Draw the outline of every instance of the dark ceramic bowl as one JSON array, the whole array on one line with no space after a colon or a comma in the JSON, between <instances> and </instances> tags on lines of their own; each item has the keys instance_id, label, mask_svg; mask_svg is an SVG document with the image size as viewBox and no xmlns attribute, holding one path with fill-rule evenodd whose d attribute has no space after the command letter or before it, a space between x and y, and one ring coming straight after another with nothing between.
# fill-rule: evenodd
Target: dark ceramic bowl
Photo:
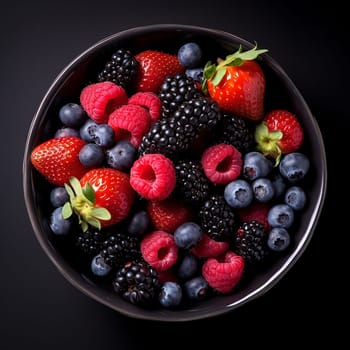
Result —
<instances>
[{"instance_id":1,"label":"dark ceramic bowl","mask_svg":"<svg viewBox=\"0 0 350 350\"><path fill-rule=\"evenodd\" d=\"M278 105L290 110L297 114L305 131L305 141L304 148L310 159L311 163L307 192L309 203L306 209L302 212L294 230L291 246L287 254L282 254L266 269L245 283L241 288L231 295L214 297L196 304L188 309L170 310L162 308L154 310L146 310L128 303L114 293L110 286L98 283L89 270L78 262L75 254L52 235L48 225L49 187L32 167L30 161L30 154L33 148L51 135L56 126L51 115L57 115L60 106L78 96L84 83L96 76L96 68L106 61L116 47L127 47L133 52L138 52L144 49L158 48L175 53L182 43L189 41L195 41L199 43L208 57L223 57L235 51L240 44L245 48L253 48L252 44L227 32L186 25L161 24L134 28L112 35L98 42L72 61L57 77L44 97L31 123L25 148L23 166L23 181L25 201L34 232L41 246L51 261L68 281L79 290L95 300L127 316L140 319L174 322L196 320L227 313L265 294L283 278L304 252L312 237L322 209L325 197L327 178L326 158L323 140L317 123L302 95L279 64L268 53L262 56L261 64L266 76L267 87L266 96L266 111Z\"/></svg>"}]
</instances>

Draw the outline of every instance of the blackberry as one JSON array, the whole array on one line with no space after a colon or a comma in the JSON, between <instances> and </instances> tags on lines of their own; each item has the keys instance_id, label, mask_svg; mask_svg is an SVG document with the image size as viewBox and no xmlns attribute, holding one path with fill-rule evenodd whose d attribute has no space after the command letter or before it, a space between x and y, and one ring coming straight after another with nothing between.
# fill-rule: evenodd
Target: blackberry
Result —
<instances>
[{"instance_id":1,"label":"blackberry","mask_svg":"<svg viewBox=\"0 0 350 350\"><path fill-rule=\"evenodd\" d=\"M139 248L140 241L138 237L129 235L125 233L114 233L105 240L102 244L102 248L100 252L106 263L111 266L120 266L129 261L141 258L140 246Z\"/></svg>"},{"instance_id":2,"label":"blackberry","mask_svg":"<svg viewBox=\"0 0 350 350\"><path fill-rule=\"evenodd\" d=\"M208 179L205 175L202 166L200 162L195 160L189 160L181 159L175 163L176 177L176 184L175 191L184 201L189 203L198 204L208 196L211 187L210 183Z\"/></svg>"},{"instance_id":3,"label":"blackberry","mask_svg":"<svg viewBox=\"0 0 350 350\"><path fill-rule=\"evenodd\" d=\"M172 77L167 77L164 81L160 88L159 97L162 102L162 116L169 116L178 109L183 102L198 98L204 95L197 87L195 80L185 74L179 74Z\"/></svg>"},{"instance_id":4,"label":"blackberry","mask_svg":"<svg viewBox=\"0 0 350 350\"><path fill-rule=\"evenodd\" d=\"M103 231L101 231L91 228L89 228L86 232L80 231L79 232L76 237L75 243L78 248L82 253L88 257L92 257L98 254L100 251L102 247L102 243L105 238Z\"/></svg>"},{"instance_id":5,"label":"blackberry","mask_svg":"<svg viewBox=\"0 0 350 350\"><path fill-rule=\"evenodd\" d=\"M236 225L238 221L238 217L235 212L226 202L223 195L219 194L214 194L207 198L200 209L198 214L201 226L204 232L206 232L209 237L216 241L227 241L231 240L235 231Z\"/></svg>"},{"instance_id":6,"label":"blackberry","mask_svg":"<svg viewBox=\"0 0 350 350\"><path fill-rule=\"evenodd\" d=\"M133 304L140 306L150 306L157 300L160 289L160 284L156 270L145 262L140 260L141 261L129 261L122 267L117 270L113 283L114 290L126 300Z\"/></svg>"},{"instance_id":7,"label":"blackberry","mask_svg":"<svg viewBox=\"0 0 350 350\"><path fill-rule=\"evenodd\" d=\"M230 144L237 148L242 154L244 154L254 149L255 144L254 135L254 130L253 126L250 122L245 120L240 117L230 114L224 114L222 118L215 131L214 143L223 143Z\"/></svg>"},{"instance_id":8,"label":"blackberry","mask_svg":"<svg viewBox=\"0 0 350 350\"><path fill-rule=\"evenodd\" d=\"M262 223L253 220L242 223L238 229L235 238L234 245L234 249L237 254L242 256L245 260L247 264L251 266L255 266L263 262L268 255L269 251L267 243L268 234L264 227Z\"/></svg>"},{"instance_id":9,"label":"blackberry","mask_svg":"<svg viewBox=\"0 0 350 350\"><path fill-rule=\"evenodd\" d=\"M98 82L109 81L121 86L125 89L129 91L132 85L136 78L138 72L139 64L133 54L128 50L121 48L116 51L111 57L111 58L105 65L103 70L99 73L97 78Z\"/></svg>"}]
</instances>

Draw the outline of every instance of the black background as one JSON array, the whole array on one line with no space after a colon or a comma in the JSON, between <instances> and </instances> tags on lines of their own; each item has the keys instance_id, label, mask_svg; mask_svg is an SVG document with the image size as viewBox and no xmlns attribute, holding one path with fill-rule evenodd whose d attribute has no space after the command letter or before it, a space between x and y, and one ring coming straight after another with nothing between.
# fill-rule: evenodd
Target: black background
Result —
<instances>
[{"instance_id":1,"label":"black background","mask_svg":"<svg viewBox=\"0 0 350 350\"><path fill-rule=\"evenodd\" d=\"M344 324L339 319L348 320L346 286L349 274L346 270L346 243L349 227L346 211L349 201L346 185L348 173L345 169L348 151L347 140L349 112L348 106L349 54L348 26L346 12L336 1L313 5L300 1L180 1L93 1L20 2L3 0L0 12L0 129L1 193L0 260L0 349L156 349L184 347L191 340L197 349L228 346L233 349L240 347L279 348L308 345L319 343L337 349L345 340ZM288 73L305 98L318 122L325 141L328 163L328 192L318 227L305 253L284 279L263 297L225 316L191 323L167 324L129 319L101 305L79 292L62 277L42 251L33 233L24 204L22 184L22 161L26 135L32 118L42 98L54 79L71 60L97 41L111 34L133 27L157 23L176 23L198 25L227 31L267 49ZM345 202L342 213L340 201Z\"/></svg>"}]
</instances>

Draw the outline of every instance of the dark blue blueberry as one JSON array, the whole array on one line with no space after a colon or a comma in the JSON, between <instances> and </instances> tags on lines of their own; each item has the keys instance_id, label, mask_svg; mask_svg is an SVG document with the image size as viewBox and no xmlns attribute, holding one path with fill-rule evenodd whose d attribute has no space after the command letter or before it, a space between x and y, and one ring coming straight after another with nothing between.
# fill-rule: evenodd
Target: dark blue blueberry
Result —
<instances>
[{"instance_id":1,"label":"dark blue blueberry","mask_svg":"<svg viewBox=\"0 0 350 350\"><path fill-rule=\"evenodd\" d=\"M278 171L271 176L270 175L270 179L272 183L274 188L275 198L278 198L284 194L286 189L286 184L284 179Z\"/></svg>"},{"instance_id":2,"label":"dark blue blueberry","mask_svg":"<svg viewBox=\"0 0 350 350\"><path fill-rule=\"evenodd\" d=\"M182 289L180 285L176 282L170 281L166 281L168 282L164 282L161 288L159 296L159 301L162 306L166 308L172 308L176 307L181 303L182 299Z\"/></svg>"},{"instance_id":3,"label":"dark blue blueberry","mask_svg":"<svg viewBox=\"0 0 350 350\"><path fill-rule=\"evenodd\" d=\"M57 208L63 206L65 203L69 201L69 196L65 188L63 187L56 187L52 189L50 193L50 201L53 207Z\"/></svg>"},{"instance_id":4,"label":"dark blue blueberry","mask_svg":"<svg viewBox=\"0 0 350 350\"><path fill-rule=\"evenodd\" d=\"M202 51L200 46L196 43L192 42L189 42L183 45L182 45L178 51L178 59L181 64L186 68L192 68L196 67L201 63L202 57Z\"/></svg>"},{"instance_id":5,"label":"dark blue blueberry","mask_svg":"<svg viewBox=\"0 0 350 350\"><path fill-rule=\"evenodd\" d=\"M185 295L191 300L194 301L200 301L206 298L207 298L208 294L209 294L210 288L207 282L204 278L203 276L197 276L185 282L183 286Z\"/></svg>"},{"instance_id":6,"label":"dark blue blueberry","mask_svg":"<svg viewBox=\"0 0 350 350\"><path fill-rule=\"evenodd\" d=\"M288 232L285 228L280 227L276 227L271 229L268 235L267 244L270 249L274 251L280 252L284 250L289 246L290 242L290 236Z\"/></svg>"},{"instance_id":7,"label":"dark blue blueberry","mask_svg":"<svg viewBox=\"0 0 350 350\"><path fill-rule=\"evenodd\" d=\"M303 179L309 170L310 164L309 160L304 153L294 152L285 155L281 160L279 165L279 169L282 176L289 180L291 183L295 183Z\"/></svg>"},{"instance_id":8,"label":"dark blue blueberry","mask_svg":"<svg viewBox=\"0 0 350 350\"><path fill-rule=\"evenodd\" d=\"M98 145L105 148L109 148L113 146L115 142L115 137L113 128L107 124L97 124L94 134L94 142Z\"/></svg>"},{"instance_id":9,"label":"dark blue blueberry","mask_svg":"<svg viewBox=\"0 0 350 350\"><path fill-rule=\"evenodd\" d=\"M186 69L185 73L188 77L189 76L200 83L204 82L203 81L203 68L193 68L191 69Z\"/></svg>"},{"instance_id":10,"label":"dark blue blueberry","mask_svg":"<svg viewBox=\"0 0 350 350\"><path fill-rule=\"evenodd\" d=\"M88 142L94 142L95 135L95 131L97 127L97 123L95 123L91 118L87 119L85 123L81 126L79 130L80 136L82 139Z\"/></svg>"},{"instance_id":11,"label":"dark blue blueberry","mask_svg":"<svg viewBox=\"0 0 350 350\"><path fill-rule=\"evenodd\" d=\"M50 227L53 233L59 235L65 235L69 233L71 229L72 225L72 223L71 219L64 219L62 216L62 207L58 207L51 213L50 220Z\"/></svg>"},{"instance_id":12,"label":"dark blue blueberry","mask_svg":"<svg viewBox=\"0 0 350 350\"><path fill-rule=\"evenodd\" d=\"M87 167L99 167L103 163L105 156L104 150L98 145L94 143L88 143L82 147L79 153L79 159L82 164Z\"/></svg>"},{"instance_id":13,"label":"dark blue blueberry","mask_svg":"<svg viewBox=\"0 0 350 350\"><path fill-rule=\"evenodd\" d=\"M125 140L121 140L116 143L113 148L108 149L106 152L106 156L108 165L113 168L122 171L128 171L133 164L137 156L137 150L129 141Z\"/></svg>"},{"instance_id":14,"label":"dark blue blueberry","mask_svg":"<svg viewBox=\"0 0 350 350\"><path fill-rule=\"evenodd\" d=\"M294 212L292 208L288 205L286 204L277 204L272 207L271 208L268 213L268 223L269 223L271 227L279 227L286 228L286 229L290 227L294 221Z\"/></svg>"},{"instance_id":15,"label":"dark blue blueberry","mask_svg":"<svg viewBox=\"0 0 350 350\"><path fill-rule=\"evenodd\" d=\"M238 179L231 182L225 186L224 193L224 197L229 206L236 208L243 208L248 206L253 201L254 197L253 191L250 183L242 179Z\"/></svg>"},{"instance_id":16,"label":"dark blue blueberry","mask_svg":"<svg viewBox=\"0 0 350 350\"><path fill-rule=\"evenodd\" d=\"M174 232L174 239L177 246L181 248L188 249L192 248L193 247L198 243L201 238L203 233L201 228L197 223L193 222L186 222L179 226Z\"/></svg>"},{"instance_id":17,"label":"dark blue blueberry","mask_svg":"<svg viewBox=\"0 0 350 350\"><path fill-rule=\"evenodd\" d=\"M87 117L87 116L82 106L76 103L67 103L60 108L59 113L59 117L62 123L67 126L72 127L79 127L86 121Z\"/></svg>"},{"instance_id":18,"label":"dark blue blueberry","mask_svg":"<svg viewBox=\"0 0 350 350\"><path fill-rule=\"evenodd\" d=\"M265 157L262 153L256 151L252 151L245 154L243 161L243 165L242 169L243 175L247 180L254 180L258 178L265 177L272 171L273 165L272 161Z\"/></svg>"},{"instance_id":19,"label":"dark blue blueberry","mask_svg":"<svg viewBox=\"0 0 350 350\"><path fill-rule=\"evenodd\" d=\"M286 192L284 197L285 203L289 205L293 209L298 211L303 209L306 203L306 199L307 199L304 189L299 186L293 186L289 188L288 188Z\"/></svg>"},{"instance_id":20,"label":"dark blue blueberry","mask_svg":"<svg viewBox=\"0 0 350 350\"><path fill-rule=\"evenodd\" d=\"M273 185L270 179L266 178L258 178L252 182L252 188L254 196L254 197L257 201L265 203L269 201L273 198L275 194Z\"/></svg>"},{"instance_id":21,"label":"dark blue blueberry","mask_svg":"<svg viewBox=\"0 0 350 350\"><path fill-rule=\"evenodd\" d=\"M145 234L149 226L150 220L147 211L143 210L137 212L132 216L130 220L127 228L128 232L132 235L141 235Z\"/></svg>"},{"instance_id":22,"label":"dark blue blueberry","mask_svg":"<svg viewBox=\"0 0 350 350\"><path fill-rule=\"evenodd\" d=\"M199 265L198 258L191 253L190 252L186 252L180 259L181 259L178 264L177 273L177 274L181 279L186 280L187 280L193 277L197 274Z\"/></svg>"},{"instance_id":23,"label":"dark blue blueberry","mask_svg":"<svg viewBox=\"0 0 350 350\"><path fill-rule=\"evenodd\" d=\"M109 274L112 269L112 267L106 263L103 257L99 254L92 259L91 264L91 271L92 271L94 275L101 277L106 276Z\"/></svg>"},{"instance_id":24,"label":"dark blue blueberry","mask_svg":"<svg viewBox=\"0 0 350 350\"><path fill-rule=\"evenodd\" d=\"M58 129L55 134L54 137L60 137L71 136L80 138L80 134L78 130L74 128L70 127L63 127L59 129Z\"/></svg>"}]
</instances>

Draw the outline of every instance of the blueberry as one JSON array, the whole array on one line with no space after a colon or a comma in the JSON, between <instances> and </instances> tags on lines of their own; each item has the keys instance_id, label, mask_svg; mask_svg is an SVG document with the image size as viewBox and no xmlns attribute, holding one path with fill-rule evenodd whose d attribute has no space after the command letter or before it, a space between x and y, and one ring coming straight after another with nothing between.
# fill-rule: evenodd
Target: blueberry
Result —
<instances>
[{"instance_id":1,"label":"blueberry","mask_svg":"<svg viewBox=\"0 0 350 350\"><path fill-rule=\"evenodd\" d=\"M274 196L275 194L273 185L270 179L266 178L259 178L255 180L254 180L251 186L253 191L254 197L257 201L262 202L267 202L271 200Z\"/></svg>"},{"instance_id":2,"label":"blueberry","mask_svg":"<svg viewBox=\"0 0 350 350\"><path fill-rule=\"evenodd\" d=\"M292 224L294 220L294 212L292 208L288 205L286 204L277 204L273 206L272 206L268 213L268 223L269 223L271 227L276 227L289 228Z\"/></svg>"},{"instance_id":3,"label":"blueberry","mask_svg":"<svg viewBox=\"0 0 350 350\"><path fill-rule=\"evenodd\" d=\"M198 243L201 238L203 233L201 228L197 223L193 222L186 222L179 226L174 232L174 239L177 246L181 248L188 249L192 248L193 247Z\"/></svg>"},{"instance_id":4,"label":"blueberry","mask_svg":"<svg viewBox=\"0 0 350 350\"><path fill-rule=\"evenodd\" d=\"M196 68L186 69L185 74L193 79L198 82L201 83L203 82L203 73L204 69L202 67L200 68Z\"/></svg>"},{"instance_id":5,"label":"blueberry","mask_svg":"<svg viewBox=\"0 0 350 350\"><path fill-rule=\"evenodd\" d=\"M285 155L281 160L279 167L280 172L282 176L289 180L291 183L295 183L303 179L309 170L310 164L309 160L305 154L297 152L293 152Z\"/></svg>"},{"instance_id":6,"label":"blueberry","mask_svg":"<svg viewBox=\"0 0 350 350\"><path fill-rule=\"evenodd\" d=\"M288 232L285 228L279 227L274 227L276 228L272 228L268 235L267 244L270 249L274 251L280 252L284 250L289 246L290 242L290 236Z\"/></svg>"},{"instance_id":7,"label":"blueberry","mask_svg":"<svg viewBox=\"0 0 350 350\"><path fill-rule=\"evenodd\" d=\"M161 288L159 296L159 301L162 306L166 308L172 308L176 307L181 303L182 299L182 289L180 285L176 282L170 281L166 281L168 282L164 282Z\"/></svg>"},{"instance_id":8,"label":"blueberry","mask_svg":"<svg viewBox=\"0 0 350 350\"><path fill-rule=\"evenodd\" d=\"M286 192L284 197L285 203L289 205L293 209L298 211L303 209L306 203L306 194L304 190L299 186L293 186L289 188L288 188Z\"/></svg>"},{"instance_id":9,"label":"blueberry","mask_svg":"<svg viewBox=\"0 0 350 350\"><path fill-rule=\"evenodd\" d=\"M65 188L63 187L56 187L52 189L50 193L50 201L53 207L57 208L63 206L65 203L69 201L69 196Z\"/></svg>"},{"instance_id":10,"label":"blueberry","mask_svg":"<svg viewBox=\"0 0 350 350\"><path fill-rule=\"evenodd\" d=\"M129 170L133 164L136 158L137 154L137 150L129 141L125 140L121 140L116 143L114 147L109 149L106 151L107 163L113 168L118 170L125 171Z\"/></svg>"},{"instance_id":11,"label":"blueberry","mask_svg":"<svg viewBox=\"0 0 350 350\"><path fill-rule=\"evenodd\" d=\"M194 301L200 301L204 299L208 296L210 289L210 288L207 282L204 278L203 276L197 276L185 282L183 286L185 295L191 300Z\"/></svg>"},{"instance_id":12,"label":"blueberry","mask_svg":"<svg viewBox=\"0 0 350 350\"><path fill-rule=\"evenodd\" d=\"M199 65L201 61L202 57L202 51L200 46L196 43L192 42L189 42L183 45L182 45L178 51L178 59L179 61L184 67L189 68L193 68Z\"/></svg>"},{"instance_id":13,"label":"blueberry","mask_svg":"<svg viewBox=\"0 0 350 350\"><path fill-rule=\"evenodd\" d=\"M224 197L226 201L231 207L236 208L243 208L248 206L252 202L254 197L252 188L250 183L245 180L241 179L237 179L229 183L225 186L224 193Z\"/></svg>"},{"instance_id":14,"label":"blueberry","mask_svg":"<svg viewBox=\"0 0 350 350\"><path fill-rule=\"evenodd\" d=\"M103 257L99 254L92 259L91 264L91 271L92 271L94 275L102 277L108 275L112 268L110 265L106 264L106 263Z\"/></svg>"},{"instance_id":15,"label":"blueberry","mask_svg":"<svg viewBox=\"0 0 350 350\"><path fill-rule=\"evenodd\" d=\"M279 198L285 193L286 187L285 179L284 179L278 171L271 176L270 175L270 179L274 188L274 196L275 198Z\"/></svg>"},{"instance_id":16,"label":"blueberry","mask_svg":"<svg viewBox=\"0 0 350 350\"><path fill-rule=\"evenodd\" d=\"M50 217L50 227L53 233L59 235L65 235L69 233L71 229L72 225L72 221L69 219L64 219L62 216L62 207L57 207L59 208L55 208Z\"/></svg>"},{"instance_id":17,"label":"blueberry","mask_svg":"<svg viewBox=\"0 0 350 350\"><path fill-rule=\"evenodd\" d=\"M80 137L79 131L77 129L70 127L63 127L59 129L58 129L55 134L54 137L63 137L67 136Z\"/></svg>"},{"instance_id":18,"label":"blueberry","mask_svg":"<svg viewBox=\"0 0 350 350\"><path fill-rule=\"evenodd\" d=\"M178 262L177 274L181 279L186 280L187 280L195 276L198 270L199 264L197 257L192 254L193 253L187 252L180 258L179 264Z\"/></svg>"},{"instance_id":19,"label":"blueberry","mask_svg":"<svg viewBox=\"0 0 350 350\"><path fill-rule=\"evenodd\" d=\"M79 127L84 123L87 118L87 116L82 106L76 103L67 103L60 108L59 113L59 117L62 123L67 126L70 127Z\"/></svg>"},{"instance_id":20,"label":"blueberry","mask_svg":"<svg viewBox=\"0 0 350 350\"><path fill-rule=\"evenodd\" d=\"M242 169L243 175L247 180L254 180L258 178L265 177L272 171L273 165L272 161L265 157L262 153L256 151L252 151L245 154L243 161L243 165Z\"/></svg>"},{"instance_id":21,"label":"blueberry","mask_svg":"<svg viewBox=\"0 0 350 350\"><path fill-rule=\"evenodd\" d=\"M98 145L94 143L88 143L82 147L79 153L79 159L82 164L87 167L99 167L103 163L105 155L103 149Z\"/></svg>"},{"instance_id":22,"label":"blueberry","mask_svg":"<svg viewBox=\"0 0 350 350\"><path fill-rule=\"evenodd\" d=\"M143 235L147 230L149 226L150 220L147 211L143 210L136 212L131 218L128 224L127 230L129 234L134 235Z\"/></svg>"},{"instance_id":23,"label":"blueberry","mask_svg":"<svg viewBox=\"0 0 350 350\"><path fill-rule=\"evenodd\" d=\"M94 142L95 132L97 125L93 120L89 118L80 128L79 130L80 136L82 139L88 142Z\"/></svg>"},{"instance_id":24,"label":"blueberry","mask_svg":"<svg viewBox=\"0 0 350 350\"><path fill-rule=\"evenodd\" d=\"M97 124L94 134L94 142L98 145L105 148L109 148L113 146L115 142L115 137L113 128L107 124Z\"/></svg>"}]
</instances>

